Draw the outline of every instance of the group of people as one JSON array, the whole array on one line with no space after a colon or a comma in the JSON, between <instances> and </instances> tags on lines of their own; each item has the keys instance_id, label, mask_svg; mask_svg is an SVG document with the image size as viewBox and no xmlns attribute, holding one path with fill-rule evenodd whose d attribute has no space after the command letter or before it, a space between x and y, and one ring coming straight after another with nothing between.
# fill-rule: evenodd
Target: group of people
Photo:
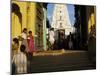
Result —
<instances>
[{"instance_id":1,"label":"group of people","mask_svg":"<svg viewBox=\"0 0 100 75\"><path fill-rule=\"evenodd\" d=\"M60 35L59 39L56 39L55 36L54 29L52 27L49 32L49 41L50 45L49 46L49 51L50 49L53 50L59 50L64 49L68 50L69 49L70 50L79 48L78 47L78 38L77 40L75 34L71 34L71 31L67 37L65 37L65 34L60 34Z\"/></svg>"},{"instance_id":2,"label":"group of people","mask_svg":"<svg viewBox=\"0 0 100 75\"><path fill-rule=\"evenodd\" d=\"M76 40L75 36L72 34L71 35L71 31L70 33L66 38L64 34L59 35L61 36L59 40L56 40L54 44L54 48L56 48L58 50L63 49L67 50L71 50L76 49L77 44L75 43L77 43Z\"/></svg>"},{"instance_id":3,"label":"group of people","mask_svg":"<svg viewBox=\"0 0 100 75\"><path fill-rule=\"evenodd\" d=\"M71 31L70 33L67 37L66 39L65 37L65 49L74 50L79 49L79 45L78 40L80 40L76 38L75 34L71 34Z\"/></svg>"},{"instance_id":4,"label":"group of people","mask_svg":"<svg viewBox=\"0 0 100 75\"><path fill-rule=\"evenodd\" d=\"M26 52L29 52L31 55L35 50L34 43L34 39L32 33L32 31L29 31L29 33L28 31L29 35L27 35L27 30L25 27L24 29L21 36L22 42L22 44L26 46Z\"/></svg>"},{"instance_id":5,"label":"group of people","mask_svg":"<svg viewBox=\"0 0 100 75\"><path fill-rule=\"evenodd\" d=\"M22 33L20 37L19 38L15 38L13 39L12 48L12 75L15 75L17 73L27 73L27 69L28 59L30 63L31 60L34 52L36 52L34 45L34 39L32 33L32 31L29 31L28 33L30 34L27 34L27 29L25 28L24 28ZM21 40L21 45L19 44L19 40Z\"/></svg>"}]
</instances>

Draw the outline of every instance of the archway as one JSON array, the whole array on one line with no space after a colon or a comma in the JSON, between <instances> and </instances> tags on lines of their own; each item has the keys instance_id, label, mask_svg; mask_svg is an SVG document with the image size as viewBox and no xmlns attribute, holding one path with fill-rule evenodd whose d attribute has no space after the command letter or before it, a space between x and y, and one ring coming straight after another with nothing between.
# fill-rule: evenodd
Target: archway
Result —
<instances>
[{"instance_id":1,"label":"archway","mask_svg":"<svg viewBox=\"0 0 100 75\"><path fill-rule=\"evenodd\" d=\"M20 35L21 34L22 24L22 15L20 11L20 8L17 4L13 3L12 4L12 14L11 12L12 20L12 38L13 38Z\"/></svg>"}]
</instances>

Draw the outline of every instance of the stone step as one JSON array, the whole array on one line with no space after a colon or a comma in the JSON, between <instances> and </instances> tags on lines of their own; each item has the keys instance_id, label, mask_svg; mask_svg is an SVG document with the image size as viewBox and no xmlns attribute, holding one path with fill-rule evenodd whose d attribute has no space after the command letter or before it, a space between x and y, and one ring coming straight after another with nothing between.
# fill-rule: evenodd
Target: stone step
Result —
<instances>
[{"instance_id":1,"label":"stone step","mask_svg":"<svg viewBox=\"0 0 100 75\"><path fill-rule=\"evenodd\" d=\"M64 59L58 58L60 59L53 59L49 60L51 59L46 59L42 61L37 61L36 63L36 61L31 64L36 65L41 65L45 64L43 65L47 64L51 64L49 65L54 64L56 63L57 64L63 63L62 62L67 64L76 63L80 63L78 62L85 63L89 63L90 62L87 58L83 58L79 59L75 58L71 59L73 58L70 58L66 59L68 58Z\"/></svg>"},{"instance_id":2,"label":"stone step","mask_svg":"<svg viewBox=\"0 0 100 75\"><path fill-rule=\"evenodd\" d=\"M55 66L50 67L46 66L48 67L43 67L35 68L35 67L31 69L31 73L35 73L46 72L51 72L64 71L69 71L78 70L82 70L95 69L95 68L90 65L92 64L85 64L87 65L81 64L82 65L77 64L79 65L75 65L65 66L66 65L62 66L57 66L53 67Z\"/></svg>"},{"instance_id":3,"label":"stone step","mask_svg":"<svg viewBox=\"0 0 100 75\"><path fill-rule=\"evenodd\" d=\"M40 64L32 64L30 65L36 67L34 66L38 67L45 66L51 66L49 67L54 66L55 66L59 65L57 66L62 65L66 65L67 67L67 65L80 64L88 64L90 62L86 61L83 61L79 62L71 62L63 63L65 62L59 63L52 63Z\"/></svg>"},{"instance_id":4,"label":"stone step","mask_svg":"<svg viewBox=\"0 0 100 75\"><path fill-rule=\"evenodd\" d=\"M51 63L53 62L58 63L64 62L69 63L73 62L74 63L82 61L88 61L89 63L89 60L87 54L83 55L85 54L74 54L70 55L62 54L64 55L54 56L39 56L33 57L32 61L35 61L33 62L34 66L36 64L43 64L41 65Z\"/></svg>"},{"instance_id":5,"label":"stone step","mask_svg":"<svg viewBox=\"0 0 100 75\"><path fill-rule=\"evenodd\" d=\"M50 55L42 56L33 56L30 69L30 72L36 73L39 72L37 73L42 72L48 72L63 71L78 70L88 69L92 69L95 68L91 66L93 65L88 58L88 53L86 51L80 52L76 52L78 51L74 52L67 52L61 55L54 56Z\"/></svg>"}]
</instances>

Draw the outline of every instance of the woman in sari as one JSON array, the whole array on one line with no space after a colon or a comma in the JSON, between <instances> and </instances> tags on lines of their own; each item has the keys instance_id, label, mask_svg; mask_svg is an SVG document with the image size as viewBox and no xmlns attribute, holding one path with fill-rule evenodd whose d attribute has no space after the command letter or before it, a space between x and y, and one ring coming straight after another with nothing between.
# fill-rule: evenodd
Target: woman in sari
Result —
<instances>
[{"instance_id":1,"label":"woman in sari","mask_svg":"<svg viewBox=\"0 0 100 75\"><path fill-rule=\"evenodd\" d=\"M34 39L32 33L32 31L29 31L28 42L29 51L28 52L32 54L33 54L34 50Z\"/></svg>"}]
</instances>

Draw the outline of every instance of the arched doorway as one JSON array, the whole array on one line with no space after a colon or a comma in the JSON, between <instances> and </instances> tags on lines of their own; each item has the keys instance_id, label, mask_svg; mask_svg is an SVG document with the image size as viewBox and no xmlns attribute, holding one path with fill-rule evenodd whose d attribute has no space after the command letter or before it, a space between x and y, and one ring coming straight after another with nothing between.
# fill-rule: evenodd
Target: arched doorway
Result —
<instances>
[{"instance_id":1,"label":"arched doorway","mask_svg":"<svg viewBox=\"0 0 100 75\"><path fill-rule=\"evenodd\" d=\"M22 15L20 11L20 8L17 4L13 3L12 4L12 11L11 15L12 19L12 38L13 38L20 35L21 33L22 25L21 27L22 23Z\"/></svg>"}]
</instances>

